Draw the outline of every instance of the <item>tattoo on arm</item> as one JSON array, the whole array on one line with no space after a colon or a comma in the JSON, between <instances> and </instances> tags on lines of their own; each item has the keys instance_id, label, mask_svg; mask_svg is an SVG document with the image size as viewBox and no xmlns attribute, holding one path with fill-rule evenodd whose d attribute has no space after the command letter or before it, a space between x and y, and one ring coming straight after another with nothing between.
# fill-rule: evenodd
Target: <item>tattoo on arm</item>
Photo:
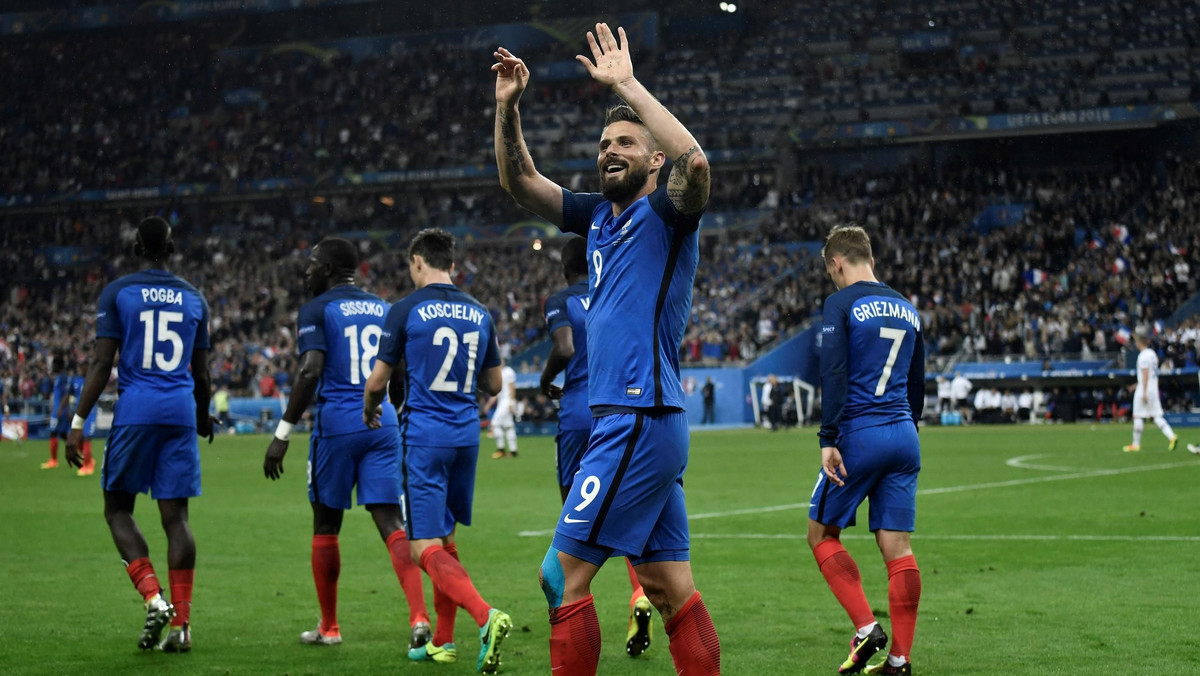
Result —
<instances>
[{"instance_id":1,"label":"tattoo on arm","mask_svg":"<svg viewBox=\"0 0 1200 676\"><path fill-rule=\"evenodd\" d=\"M698 214L704 207L708 199L710 175L708 171L693 166L693 158L702 152L698 145L694 145L674 160L667 187L668 197L681 214Z\"/></svg>"},{"instance_id":2,"label":"tattoo on arm","mask_svg":"<svg viewBox=\"0 0 1200 676\"><path fill-rule=\"evenodd\" d=\"M517 139L517 130L515 122L504 110L498 112L506 163L507 162L510 169L515 176L520 176L527 173L527 168L525 160L525 150L522 143Z\"/></svg>"}]
</instances>

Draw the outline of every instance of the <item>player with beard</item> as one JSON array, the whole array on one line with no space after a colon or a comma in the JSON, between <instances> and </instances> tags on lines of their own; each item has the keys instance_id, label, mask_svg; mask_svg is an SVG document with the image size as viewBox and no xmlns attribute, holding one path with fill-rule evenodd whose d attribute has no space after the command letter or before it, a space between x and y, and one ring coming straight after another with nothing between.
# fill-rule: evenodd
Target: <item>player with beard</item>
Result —
<instances>
[{"instance_id":1,"label":"player with beard","mask_svg":"<svg viewBox=\"0 0 1200 676\"><path fill-rule=\"evenodd\" d=\"M709 195L710 173L707 160L692 134L635 79L624 29L615 36L606 24L596 24L596 34L587 33L592 58L577 56L594 80L612 89L626 104L609 109L599 141L597 158L602 194L575 194L536 172L521 131L517 104L530 79L525 63L503 47L497 50L495 144L501 184L519 204L568 232L586 237L591 298L586 320L590 408L593 420L589 441L540 570L541 584L550 607L552 671L574 675L597 673L600 648L600 630L589 584L608 557L629 556L647 596L663 618L676 671L690 676L720 673L720 644L714 625L693 581L688 528L682 481L688 458L688 431L677 358L690 311L692 288L698 260L698 227ZM675 159L666 187L657 187L659 173L669 156Z\"/></svg>"}]
</instances>

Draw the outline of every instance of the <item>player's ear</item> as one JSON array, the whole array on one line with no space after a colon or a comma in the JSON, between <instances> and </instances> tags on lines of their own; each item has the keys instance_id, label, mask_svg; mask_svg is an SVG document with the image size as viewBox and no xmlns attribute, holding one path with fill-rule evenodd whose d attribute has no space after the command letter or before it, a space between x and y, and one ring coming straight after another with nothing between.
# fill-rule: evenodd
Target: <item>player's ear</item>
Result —
<instances>
[{"instance_id":1,"label":"player's ear","mask_svg":"<svg viewBox=\"0 0 1200 676\"><path fill-rule=\"evenodd\" d=\"M168 256L174 254L176 250L173 240L168 240L165 247L165 252Z\"/></svg>"}]
</instances>

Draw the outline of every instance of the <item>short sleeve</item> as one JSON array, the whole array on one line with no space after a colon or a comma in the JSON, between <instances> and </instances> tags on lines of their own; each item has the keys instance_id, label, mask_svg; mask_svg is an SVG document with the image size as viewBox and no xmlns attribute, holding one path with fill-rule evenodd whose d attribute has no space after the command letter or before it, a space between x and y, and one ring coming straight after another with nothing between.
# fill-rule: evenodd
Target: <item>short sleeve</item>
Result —
<instances>
[{"instance_id":1,"label":"short sleeve","mask_svg":"<svg viewBox=\"0 0 1200 676\"><path fill-rule=\"evenodd\" d=\"M379 344L380 348L377 359L392 366L396 365L403 359L406 340L406 325L408 316L411 310L412 304L407 298L393 305L388 311Z\"/></svg>"},{"instance_id":2,"label":"short sleeve","mask_svg":"<svg viewBox=\"0 0 1200 676\"><path fill-rule=\"evenodd\" d=\"M324 329L324 303L318 302L310 302L302 306L298 314L298 325L297 332L299 353L303 354L312 350L327 351Z\"/></svg>"},{"instance_id":3,"label":"short sleeve","mask_svg":"<svg viewBox=\"0 0 1200 676\"><path fill-rule=\"evenodd\" d=\"M567 294L557 293L548 298L545 304L545 322L549 333L552 333L559 328L570 325L567 309Z\"/></svg>"},{"instance_id":4,"label":"short sleeve","mask_svg":"<svg viewBox=\"0 0 1200 676\"><path fill-rule=\"evenodd\" d=\"M117 309L117 297L120 287L110 283L102 292L98 301L96 331L96 338L108 338L120 340L123 335L119 315Z\"/></svg>"},{"instance_id":5,"label":"short sleeve","mask_svg":"<svg viewBox=\"0 0 1200 676\"><path fill-rule=\"evenodd\" d=\"M657 189L647 198L652 209L668 227L686 232L693 232L699 229L702 212L694 215L684 215L679 213L674 205L668 197L666 187L662 186Z\"/></svg>"},{"instance_id":6,"label":"short sleeve","mask_svg":"<svg viewBox=\"0 0 1200 676\"><path fill-rule=\"evenodd\" d=\"M197 292L197 296L199 301L201 316L196 331L195 338L193 344L193 349L202 349L206 350L211 348L211 343L209 331L210 313L209 307L207 302L203 295Z\"/></svg>"},{"instance_id":7,"label":"short sleeve","mask_svg":"<svg viewBox=\"0 0 1200 676\"><path fill-rule=\"evenodd\" d=\"M605 201L604 195L597 193L574 193L563 187L563 224L560 229L564 232L573 233L586 238L589 233L590 219L597 206Z\"/></svg>"}]
</instances>

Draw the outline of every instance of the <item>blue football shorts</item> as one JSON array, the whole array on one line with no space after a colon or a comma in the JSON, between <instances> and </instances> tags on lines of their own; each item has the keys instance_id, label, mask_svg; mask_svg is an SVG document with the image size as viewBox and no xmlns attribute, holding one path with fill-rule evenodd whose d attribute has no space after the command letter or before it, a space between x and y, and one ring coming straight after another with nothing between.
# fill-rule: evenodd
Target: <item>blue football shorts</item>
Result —
<instances>
[{"instance_id":1,"label":"blue football shorts","mask_svg":"<svg viewBox=\"0 0 1200 676\"><path fill-rule=\"evenodd\" d=\"M568 487L572 484L574 476L578 470L583 456L587 448L590 433L590 429L566 430L560 429L556 437L556 470L560 487Z\"/></svg>"},{"instance_id":2,"label":"blue football shorts","mask_svg":"<svg viewBox=\"0 0 1200 676\"><path fill-rule=\"evenodd\" d=\"M662 414L624 413L602 416L594 420L587 448L573 481L557 525L553 546L557 549L598 566L611 556L628 556L634 565L657 561L685 561L689 559L690 539L682 483L688 459L689 438L686 412L676 411Z\"/></svg>"},{"instance_id":3,"label":"blue football shorts","mask_svg":"<svg viewBox=\"0 0 1200 676\"><path fill-rule=\"evenodd\" d=\"M403 487L405 496L404 513L405 525L409 540L442 538L452 534L456 523L469 526L471 521L476 468L479 450L478 444L459 447L427 446L407 444L403 445L402 467Z\"/></svg>"},{"instance_id":4,"label":"blue football shorts","mask_svg":"<svg viewBox=\"0 0 1200 676\"><path fill-rule=\"evenodd\" d=\"M376 430L364 429L359 432L322 437L315 435L311 436L308 466L308 490L310 502L317 502L331 508L344 510L352 508L351 491L355 490L358 504L399 504L401 490L399 470L400 443L397 426L390 426Z\"/></svg>"},{"instance_id":5,"label":"blue football shorts","mask_svg":"<svg viewBox=\"0 0 1200 676\"><path fill-rule=\"evenodd\" d=\"M189 498L201 495L201 475L198 437L195 427L158 425L124 425L113 427L107 439L101 472L102 488L106 491L133 493L150 493L154 500Z\"/></svg>"},{"instance_id":6,"label":"blue football shorts","mask_svg":"<svg viewBox=\"0 0 1200 676\"><path fill-rule=\"evenodd\" d=\"M917 430L911 420L857 430L841 436L837 442L847 474L840 488L820 472L811 496L809 517L818 523L844 528L855 525L857 508L869 498L869 527L872 532L882 529L909 532L915 530L917 479L920 468L920 451Z\"/></svg>"}]
</instances>

